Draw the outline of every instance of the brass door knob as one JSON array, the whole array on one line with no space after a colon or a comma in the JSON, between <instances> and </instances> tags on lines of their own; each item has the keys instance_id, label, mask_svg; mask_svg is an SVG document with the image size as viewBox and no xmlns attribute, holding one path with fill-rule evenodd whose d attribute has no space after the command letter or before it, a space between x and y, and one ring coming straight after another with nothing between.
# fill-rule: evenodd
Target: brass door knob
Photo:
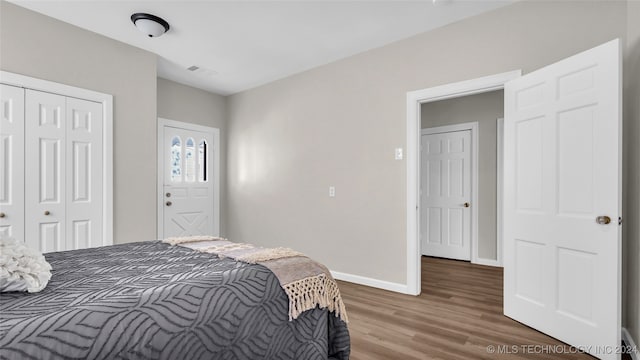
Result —
<instances>
[{"instance_id":1,"label":"brass door knob","mask_svg":"<svg viewBox=\"0 0 640 360\"><path fill-rule=\"evenodd\" d=\"M0 218L4 218L6 215L4 212L0 212Z\"/></svg>"},{"instance_id":2,"label":"brass door knob","mask_svg":"<svg viewBox=\"0 0 640 360\"><path fill-rule=\"evenodd\" d=\"M608 216L598 216L596 219L596 223L602 225L606 225L610 223L611 222L611 218Z\"/></svg>"},{"instance_id":3,"label":"brass door knob","mask_svg":"<svg viewBox=\"0 0 640 360\"><path fill-rule=\"evenodd\" d=\"M50 215L50 210L49 212L48 210L44 212L45 217L46 216Z\"/></svg>"},{"instance_id":4,"label":"brass door knob","mask_svg":"<svg viewBox=\"0 0 640 360\"><path fill-rule=\"evenodd\" d=\"M172 202L171 201L167 201L166 204L166 206L171 206L172 204Z\"/></svg>"},{"instance_id":5,"label":"brass door knob","mask_svg":"<svg viewBox=\"0 0 640 360\"><path fill-rule=\"evenodd\" d=\"M467 202L466 202L462 205L466 208L469 208L470 206L471 205Z\"/></svg>"}]
</instances>

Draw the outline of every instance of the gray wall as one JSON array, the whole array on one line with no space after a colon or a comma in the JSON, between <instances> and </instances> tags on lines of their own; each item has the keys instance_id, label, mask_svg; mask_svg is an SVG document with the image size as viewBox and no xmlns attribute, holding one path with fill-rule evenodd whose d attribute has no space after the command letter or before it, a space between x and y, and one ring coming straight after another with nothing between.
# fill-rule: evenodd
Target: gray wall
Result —
<instances>
[{"instance_id":1,"label":"gray wall","mask_svg":"<svg viewBox=\"0 0 640 360\"><path fill-rule=\"evenodd\" d=\"M328 265L333 270L398 283L406 283L405 161L393 161L393 148L405 145L406 92L516 69L526 73L616 38L627 41L625 129L625 218L625 298L624 321L638 344L640 330L639 291L640 192L638 131L640 74L638 63L639 3L632 1L570 1L543 2L525 1L339 61L228 97L228 236L234 240L295 247ZM337 197L327 198L328 185L336 185Z\"/></svg>"},{"instance_id":2,"label":"gray wall","mask_svg":"<svg viewBox=\"0 0 640 360\"><path fill-rule=\"evenodd\" d=\"M624 66L624 82L625 86L624 111L624 163L623 167L625 192L623 198L624 209L623 215L625 219L623 229L624 284L625 314L623 321L636 343L640 345L640 2L629 1L627 13L628 17L627 24L628 28L627 47Z\"/></svg>"},{"instance_id":3,"label":"gray wall","mask_svg":"<svg viewBox=\"0 0 640 360\"><path fill-rule=\"evenodd\" d=\"M226 193L226 145L225 141L226 127L226 98L222 96L177 83L166 79L157 78L157 107L158 117L212 127L220 129L221 138L220 151L220 158L221 162L220 167L221 176L220 190L221 198L220 207L221 211L220 226L221 236L225 236L226 232Z\"/></svg>"},{"instance_id":4,"label":"gray wall","mask_svg":"<svg viewBox=\"0 0 640 360\"><path fill-rule=\"evenodd\" d=\"M156 135L156 55L25 9L0 0L0 69L8 71L113 95L114 105L114 241L120 243L153 239L156 235Z\"/></svg>"},{"instance_id":5,"label":"gray wall","mask_svg":"<svg viewBox=\"0 0 640 360\"><path fill-rule=\"evenodd\" d=\"M395 161L393 155L394 147L406 147L406 92L521 68L526 73L615 38L626 36L626 2L582 2L521 2L302 73L273 83L231 96L228 103L228 236L234 240L294 247L325 263L333 270L398 283L406 283L406 186L405 161ZM336 185L337 196L332 199L327 196L328 185Z\"/></svg>"},{"instance_id":6,"label":"gray wall","mask_svg":"<svg viewBox=\"0 0 640 360\"><path fill-rule=\"evenodd\" d=\"M421 122L422 128L427 128L478 121L479 125L478 134L479 151L478 156L479 169L478 180L478 204L472 204L479 209L478 218L478 257L485 259L497 259L497 232L496 228L497 210L496 194L497 162L497 128L496 119L504 116L504 92L500 90L481 94L422 104L421 109Z\"/></svg>"}]
</instances>

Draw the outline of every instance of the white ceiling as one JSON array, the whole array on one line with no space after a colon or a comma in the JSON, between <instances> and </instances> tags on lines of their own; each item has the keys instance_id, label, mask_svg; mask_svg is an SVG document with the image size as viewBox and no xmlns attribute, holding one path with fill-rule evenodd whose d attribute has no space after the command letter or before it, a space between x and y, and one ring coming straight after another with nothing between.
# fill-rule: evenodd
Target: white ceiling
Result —
<instances>
[{"instance_id":1,"label":"white ceiling","mask_svg":"<svg viewBox=\"0 0 640 360\"><path fill-rule=\"evenodd\" d=\"M377 47L509 4L516 0L487 1L483 0L360 1L154 1L31 1L13 0L16 4L72 24L158 54L158 76L224 95L231 94L251 88ZM136 12L146 12L162 17L170 23L171 31L158 38L148 38L136 29L130 21L130 15ZM185 69L193 64L209 71L194 74Z\"/></svg>"}]
</instances>

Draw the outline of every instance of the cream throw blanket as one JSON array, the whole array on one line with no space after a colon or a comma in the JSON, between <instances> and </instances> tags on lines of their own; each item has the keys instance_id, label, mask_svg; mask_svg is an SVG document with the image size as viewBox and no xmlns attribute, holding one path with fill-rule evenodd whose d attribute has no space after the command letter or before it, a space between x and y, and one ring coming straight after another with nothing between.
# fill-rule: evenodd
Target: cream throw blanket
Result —
<instances>
[{"instance_id":1,"label":"cream throw blanket","mask_svg":"<svg viewBox=\"0 0 640 360\"><path fill-rule=\"evenodd\" d=\"M303 254L288 248L265 248L243 243L234 243L223 238L207 236L192 236L190 237L176 237L163 240L167 244L184 246L199 251L215 254L221 258L227 257L239 261L252 264L259 264L266 267L274 273L289 299L289 320L295 319L305 311L313 309L317 306L333 311L343 321L348 322L345 306L341 297L337 284L326 267L314 261Z\"/></svg>"}]
</instances>

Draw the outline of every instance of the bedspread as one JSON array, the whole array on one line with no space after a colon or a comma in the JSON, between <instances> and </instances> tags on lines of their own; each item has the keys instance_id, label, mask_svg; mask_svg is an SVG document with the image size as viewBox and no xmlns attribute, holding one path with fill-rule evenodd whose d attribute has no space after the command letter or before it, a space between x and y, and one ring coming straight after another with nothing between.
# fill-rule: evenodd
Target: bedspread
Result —
<instances>
[{"instance_id":1,"label":"bedspread","mask_svg":"<svg viewBox=\"0 0 640 360\"><path fill-rule=\"evenodd\" d=\"M5 293L0 295L0 359L237 359L337 359L348 359L350 350L348 329L345 323L328 311L317 308L304 313L294 321L288 320L288 299L275 276L266 267L223 259L182 247L172 247L158 241L152 241L45 254L53 269L50 284L40 293Z\"/></svg>"}]
</instances>

